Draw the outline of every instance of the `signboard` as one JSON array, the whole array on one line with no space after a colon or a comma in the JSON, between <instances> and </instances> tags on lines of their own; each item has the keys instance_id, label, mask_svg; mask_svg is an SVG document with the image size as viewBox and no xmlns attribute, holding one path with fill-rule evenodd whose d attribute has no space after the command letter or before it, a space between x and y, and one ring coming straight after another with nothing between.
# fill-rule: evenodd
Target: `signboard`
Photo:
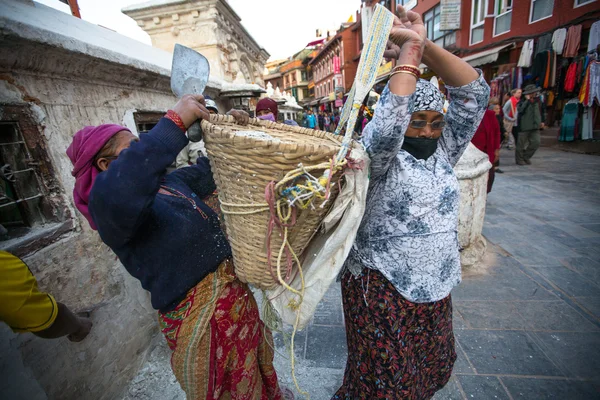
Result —
<instances>
[{"instance_id":1,"label":"signboard","mask_svg":"<svg viewBox=\"0 0 600 400\"><path fill-rule=\"evenodd\" d=\"M343 107L344 103L342 99L336 99L335 102L335 107L338 108Z\"/></svg>"},{"instance_id":2,"label":"signboard","mask_svg":"<svg viewBox=\"0 0 600 400\"><path fill-rule=\"evenodd\" d=\"M330 94L329 92L329 98L328 96L329 101L334 101L335 99L335 92L331 92Z\"/></svg>"},{"instance_id":3,"label":"signboard","mask_svg":"<svg viewBox=\"0 0 600 400\"><path fill-rule=\"evenodd\" d=\"M405 9L406 10L410 10L416 6L417 4L417 0L396 0L396 4L399 6L403 6Z\"/></svg>"},{"instance_id":4,"label":"signboard","mask_svg":"<svg viewBox=\"0 0 600 400\"><path fill-rule=\"evenodd\" d=\"M392 71L393 67L393 62L391 61L386 63L384 60L381 65L380 65L378 69L377 74L378 77L389 73Z\"/></svg>"},{"instance_id":5,"label":"signboard","mask_svg":"<svg viewBox=\"0 0 600 400\"><path fill-rule=\"evenodd\" d=\"M336 56L334 56L333 59L333 66L334 74L340 74L341 72L341 62L340 57Z\"/></svg>"},{"instance_id":6,"label":"signboard","mask_svg":"<svg viewBox=\"0 0 600 400\"><path fill-rule=\"evenodd\" d=\"M440 25L439 30L442 31L451 30L455 30L460 29L460 24L461 20L460 16L461 12L461 0L441 0L440 5Z\"/></svg>"}]
</instances>

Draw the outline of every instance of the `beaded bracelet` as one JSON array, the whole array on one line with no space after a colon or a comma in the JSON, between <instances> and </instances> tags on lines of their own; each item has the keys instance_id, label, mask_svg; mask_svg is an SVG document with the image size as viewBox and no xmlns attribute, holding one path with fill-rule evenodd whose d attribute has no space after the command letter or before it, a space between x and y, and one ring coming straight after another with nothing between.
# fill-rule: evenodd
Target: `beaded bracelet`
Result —
<instances>
[{"instance_id":1,"label":"beaded bracelet","mask_svg":"<svg viewBox=\"0 0 600 400\"><path fill-rule=\"evenodd\" d=\"M421 73L418 67L412 65L406 64L404 65L399 65L395 67L392 71L392 73L396 72L405 71L414 74L419 80Z\"/></svg>"},{"instance_id":2,"label":"beaded bracelet","mask_svg":"<svg viewBox=\"0 0 600 400\"><path fill-rule=\"evenodd\" d=\"M176 112L172 110L168 110L165 116L165 118L169 119L173 122L184 132L187 130L180 116Z\"/></svg>"},{"instance_id":3,"label":"beaded bracelet","mask_svg":"<svg viewBox=\"0 0 600 400\"><path fill-rule=\"evenodd\" d=\"M396 71L391 73L389 76L389 78L397 74L406 74L410 75L414 77L418 80L419 78L419 76L414 73L415 72L409 71L399 70L401 71Z\"/></svg>"}]
</instances>

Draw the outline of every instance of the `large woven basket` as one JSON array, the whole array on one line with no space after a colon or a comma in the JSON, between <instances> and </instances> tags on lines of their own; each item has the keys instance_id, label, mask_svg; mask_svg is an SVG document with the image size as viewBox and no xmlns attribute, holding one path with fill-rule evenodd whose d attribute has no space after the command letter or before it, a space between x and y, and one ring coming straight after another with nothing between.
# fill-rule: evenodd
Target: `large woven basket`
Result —
<instances>
[{"instance_id":1,"label":"large woven basket","mask_svg":"<svg viewBox=\"0 0 600 400\"><path fill-rule=\"evenodd\" d=\"M212 115L211 120L202 122L204 139L223 209L228 208L223 204L248 205L244 210L262 209L248 206L254 204L263 204L262 211L239 215L224 213L227 234L232 247L236 274L243 281L264 289L271 289L279 284L269 269L267 259L267 233L271 212L264 209L266 186L273 181L278 182L289 172L297 168L301 162L305 167L330 162L340 149L342 138L326 132L254 119L246 126L237 125L232 116ZM289 241L295 253L300 255L311 240L338 193L338 183L341 173L332 176L331 195L325 207L321 208L322 200L315 200L313 209L297 209L297 222L289 231ZM277 265L277 256L283 240L278 230L274 230L270 242L272 267ZM314 171L317 177L324 171Z\"/></svg>"}]
</instances>

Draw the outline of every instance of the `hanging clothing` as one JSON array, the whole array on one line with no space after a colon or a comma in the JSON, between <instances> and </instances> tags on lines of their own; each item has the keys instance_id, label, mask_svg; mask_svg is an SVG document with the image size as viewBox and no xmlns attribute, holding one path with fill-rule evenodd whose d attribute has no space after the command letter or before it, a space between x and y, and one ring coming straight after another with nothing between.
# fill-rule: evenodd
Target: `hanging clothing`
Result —
<instances>
[{"instance_id":1,"label":"hanging clothing","mask_svg":"<svg viewBox=\"0 0 600 400\"><path fill-rule=\"evenodd\" d=\"M585 76L580 89L579 96L579 102L584 106L588 106L588 101L590 92L589 81L590 75L589 77L590 68L587 68L586 71Z\"/></svg>"},{"instance_id":2,"label":"hanging clothing","mask_svg":"<svg viewBox=\"0 0 600 400\"><path fill-rule=\"evenodd\" d=\"M588 101L587 106L591 106L594 102L595 99L600 106L600 61L592 61L589 66L589 97Z\"/></svg>"},{"instance_id":3,"label":"hanging clothing","mask_svg":"<svg viewBox=\"0 0 600 400\"><path fill-rule=\"evenodd\" d=\"M539 86L543 86L547 71L548 67L548 62L549 52L545 51L540 53L535 56L533 64L530 73L532 78L534 82L539 82Z\"/></svg>"},{"instance_id":4,"label":"hanging clothing","mask_svg":"<svg viewBox=\"0 0 600 400\"><path fill-rule=\"evenodd\" d=\"M577 62L576 64L575 62L570 64L566 73L564 88L565 92L569 93L574 91L577 79Z\"/></svg>"},{"instance_id":5,"label":"hanging clothing","mask_svg":"<svg viewBox=\"0 0 600 400\"><path fill-rule=\"evenodd\" d=\"M525 67L527 68L531 66L533 51L534 45L534 41L533 39L529 39L524 42L523 45L519 60L517 65L520 67Z\"/></svg>"},{"instance_id":6,"label":"hanging clothing","mask_svg":"<svg viewBox=\"0 0 600 400\"><path fill-rule=\"evenodd\" d=\"M565 47L563 51L563 57L573 57L577 56L579 49L581 41L582 25L574 25L569 27L565 44Z\"/></svg>"},{"instance_id":7,"label":"hanging clothing","mask_svg":"<svg viewBox=\"0 0 600 400\"><path fill-rule=\"evenodd\" d=\"M593 116L593 107L584 107L582 116L581 121L582 121L581 126L582 126L581 133L581 140L588 140L593 139L593 127L594 123Z\"/></svg>"},{"instance_id":8,"label":"hanging clothing","mask_svg":"<svg viewBox=\"0 0 600 400\"><path fill-rule=\"evenodd\" d=\"M556 30L553 34L552 39L552 47L555 52L560 55L564 52L563 51L566 39L567 33L567 29L565 28L561 28Z\"/></svg>"},{"instance_id":9,"label":"hanging clothing","mask_svg":"<svg viewBox=\"0 0 600 400\"><path fill-rule=\"evenodd\" d=\"M571 100L565 106L563 110L563 114L561 122L561 127L559 137L559 141L573 141L575 138L575 131L576 133L578 122L577 124L579 109L579 104L575 98L575 101Z\"/></svg>"},{"instance_id":10,"label":"hanging clothing","mask_svg":"<svg viewBox=\"0 0 600 400\"><path fill-rule=\"evenodd\" d=\"M597 21L591 26L589 35L588 46L588 52L595 51L596 51L598 47L600 44L600 20L598 21Z\"/></svg>"},{"instance_id":11,"label":"hanging clothing","mask_svg":"<svg viewBox=\"0 0 600 400\"><path fill-rule=\"evenodd\" d=\"M552 46L552 37L553 36L548 33L538 38L535 54L536 55L544 51L549 50Z\"/></svg>"}]
</instances>

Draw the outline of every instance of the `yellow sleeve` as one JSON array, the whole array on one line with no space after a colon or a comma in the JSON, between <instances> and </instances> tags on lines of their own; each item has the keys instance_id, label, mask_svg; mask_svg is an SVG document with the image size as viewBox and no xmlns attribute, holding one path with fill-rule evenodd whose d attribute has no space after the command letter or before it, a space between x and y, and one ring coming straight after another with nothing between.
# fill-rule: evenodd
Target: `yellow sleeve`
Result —
<instances>
[{"instance_id":1,"label":"yellow sleeve","mask_svg":"<svg viewBox=\"0 0 600 400\"><path fill-rule=\"evenodd\" d=\"M58 313L58 309L55 299L50 295L39 291L36 280L26 264L16 256L4 251L0 251L0 321L7 323L14 332L37 332L49 328L54 322Z\"/></svg>"}]
</instances>

